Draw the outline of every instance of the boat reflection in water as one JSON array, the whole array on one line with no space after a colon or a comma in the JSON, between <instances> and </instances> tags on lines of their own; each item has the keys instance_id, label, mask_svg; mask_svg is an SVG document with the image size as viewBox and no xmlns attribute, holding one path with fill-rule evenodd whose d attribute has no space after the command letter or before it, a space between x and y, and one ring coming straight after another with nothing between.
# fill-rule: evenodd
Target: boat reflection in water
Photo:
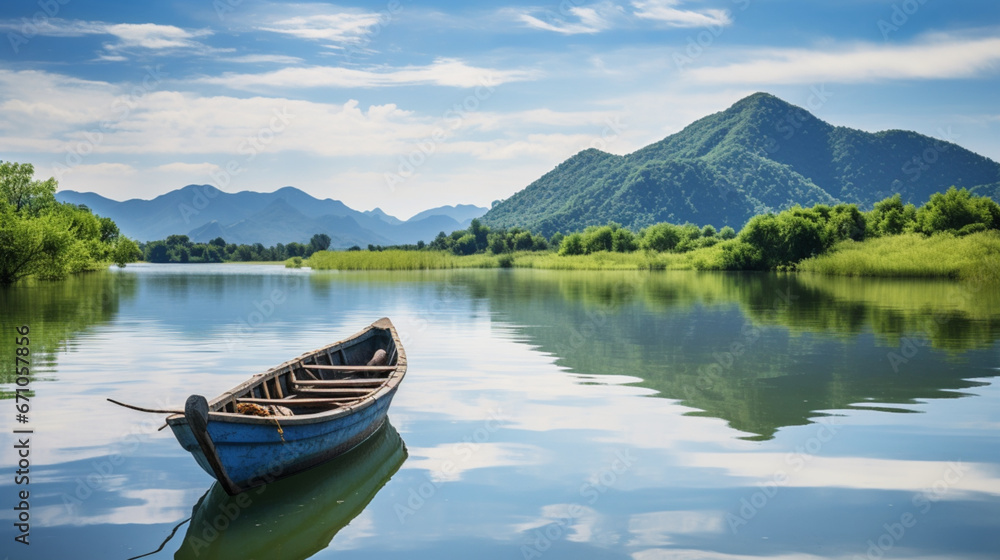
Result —
<instances>
[{"instance_id":1,"label":"boat reflection in water","mask_svg":"<svg viewBox=\"0 0 1000 560\"><path fill-rule=\"evenodd\" d=\"M292 560L307 559L328 546L335 535L364 510L374 497L405 461L407 453L400 435L387 420L381 428L355 449L325 464L292 477L277 481L235 496L229 496L217 481L194 507L190 524L183 543L174 556L175 560L187 559Z\"/></svg>"}]
</instances>

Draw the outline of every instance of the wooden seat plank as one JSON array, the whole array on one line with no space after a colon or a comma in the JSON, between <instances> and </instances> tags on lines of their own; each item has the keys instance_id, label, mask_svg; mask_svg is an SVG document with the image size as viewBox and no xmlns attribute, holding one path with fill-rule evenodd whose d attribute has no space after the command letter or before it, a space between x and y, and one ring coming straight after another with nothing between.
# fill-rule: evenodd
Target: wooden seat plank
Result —
<instances>
[{"instance_id":1,"label":"wooden seat plank","mask_svg":"<svg viewBox=\"0 0 1000 560\"><path fill-rule=\"evenodd\" d=\"M293 379L293 384L298 387L309 386L319 388L349 388L378 387L386 382L388 378L371 378L369 379L351 379L329 380L303 380Z\"/></svg>"},{"instance_id":2,"label":"wooden seat plank","mask_svg":"<svg viewBox=\"0 0 1000 560\"><path fill-rule=\"evenodd\" d=\"M342 404L358 400L355 396L354 398L312 398L290 399L272 399L244 398L236 399L242 403L248 403L264 405L277 405L293 407L339 406Z\"/></svg>"},{"instance_id":3,"label":"wooden seat plank","mask_svg":"<svg viewBox=\"0 0 1000 560\"><path fill-rule=\"evenodd\" d=\"M306 364L302 364L303 368L331 371L358 372L390 372L395 370L397 366L380 366L350 365L328 365Z\"/></svg>"}]
</instances>

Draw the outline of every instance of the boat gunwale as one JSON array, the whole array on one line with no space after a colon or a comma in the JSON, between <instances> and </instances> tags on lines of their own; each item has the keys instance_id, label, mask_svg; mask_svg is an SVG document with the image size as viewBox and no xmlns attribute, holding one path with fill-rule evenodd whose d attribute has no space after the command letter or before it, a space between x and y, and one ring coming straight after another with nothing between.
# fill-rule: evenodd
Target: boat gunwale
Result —
<instances>
[{"instance_id":1,"label":"boat gunwale","mask_svg":"<svg viewBox=\"0 0 1000 560\"><path fill-rule=\"evenodd\" d=\"M283 426L308 425L329 421L353 414L370 406L396 389L405 375L407 367L406 355L395 327L388 318L383 317L360 331L340 340L315 350L309 351L260 373L255 374L249 379L209 401L209 421L216 422L273 426L276 420ZM387 331L392 339L396 352L396 361L395 368L379 387L353 401L343 401L338 407L313 413L298 413L291 416L270 416L264 417L228 412L218 411L227 403L238 398L236 394L245 393L264 383L281 375L292 375L297 366L303 368L307 366L304 361L326 352L333 348L346 345L366 335L375 329ZM185 425L189 422L183 414L173 414L165 419L170 426ZM299 379L299 383L308 384L308 380ZM289 399L288 405L294 406L294 399Z\"/></svg>"}]
</instances>

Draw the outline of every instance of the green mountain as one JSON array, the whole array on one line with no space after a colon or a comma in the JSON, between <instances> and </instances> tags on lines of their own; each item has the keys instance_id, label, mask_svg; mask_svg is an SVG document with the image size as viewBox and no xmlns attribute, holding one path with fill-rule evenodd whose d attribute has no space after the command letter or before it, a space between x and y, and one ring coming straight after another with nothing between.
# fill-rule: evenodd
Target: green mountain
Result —
<instances>
[{"instance_id":1,"label":"green mountain","mask_svg":"<svg viewBox=\"0 0 1000 560\"><path fill-rule=\"evenodd\" d=\"M739 101L726 110L698 120L677 133L623 157L592 149L580 152L511 197L497 204L482 219L490 227L523 227L548 235L557 231L568 232L614 220L634 230L661 221L740 227L753 215L785 209L793 205L846 202L869 208L874 203L898 191L906 203L923 204L931 195L952 185L974 189L979 194L1000 193L1000 164L949 142L907 131L893 130L871 133L830 124L770 94L757 93Z\"/></svg>"}]
</instances>

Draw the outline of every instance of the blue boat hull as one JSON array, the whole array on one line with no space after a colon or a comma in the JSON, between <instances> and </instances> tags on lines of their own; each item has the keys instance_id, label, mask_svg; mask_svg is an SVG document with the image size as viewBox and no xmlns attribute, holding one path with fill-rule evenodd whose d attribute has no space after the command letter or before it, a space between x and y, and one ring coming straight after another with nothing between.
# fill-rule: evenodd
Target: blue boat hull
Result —
<instances>
[{"instance_id":1,"label":"blue boat hull","mask_svg":"<svg viewBox=\"0 0 1000 560\"><path fill-rule=\"evenodd\" d=\"M280 418L268 425L262 425L209 421L207 430L214 444L219 461L232 483L241 490L253 488L302 471L343 454L360 444L383 424L396 389L394 388L368 406L351 414L320 423L301 425L283 425L279 433ZM187 423L171 424L174 434L184 449L190 452L202 468L213 477L218 478Z\"/></svg>"}]
</instances>

